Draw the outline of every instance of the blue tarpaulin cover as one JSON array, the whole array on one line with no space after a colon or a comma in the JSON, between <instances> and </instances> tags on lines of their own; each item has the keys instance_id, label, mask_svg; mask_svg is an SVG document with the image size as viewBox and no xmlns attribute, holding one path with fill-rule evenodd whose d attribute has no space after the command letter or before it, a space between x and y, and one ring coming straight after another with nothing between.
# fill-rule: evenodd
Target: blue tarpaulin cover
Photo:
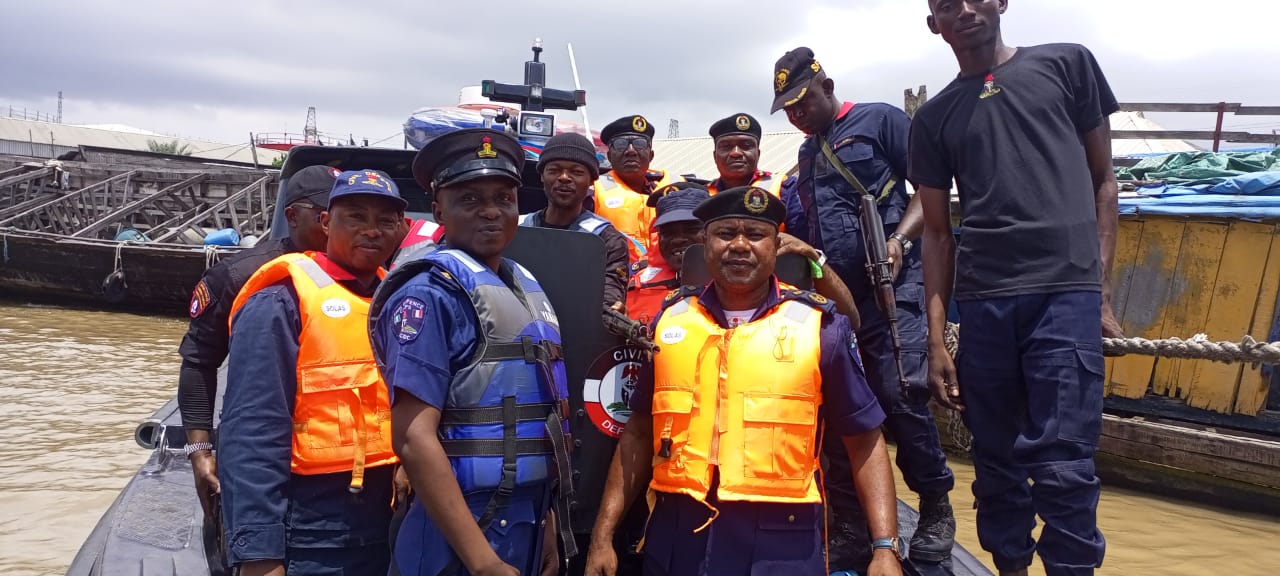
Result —
<instances>
[{"instance_id":1,"label":"blue tarpaulin cover","mask_svg":"<svg viewBox=\"0 0 1280 576\"><path fill-rule=\"evenodd\" d=\"M1118 171L1122 179L1134 171L1148 178L1164 178L1162 183L1138 188L1136 193L1122 195L1119 201L1119 214L1141 215L1148 214L1222 217L1246 220L1280 220L1280 162L1272 163L1265 160L1280 159L1280 152L1272 151L1268 153L1253 153L1247 158L1253 162L1242 162L1241 154L1185 153L1145 159L1130 172ZM1206 168L1214 164L1222 176L1208 177Z\"/></svg>"}]
</instances>

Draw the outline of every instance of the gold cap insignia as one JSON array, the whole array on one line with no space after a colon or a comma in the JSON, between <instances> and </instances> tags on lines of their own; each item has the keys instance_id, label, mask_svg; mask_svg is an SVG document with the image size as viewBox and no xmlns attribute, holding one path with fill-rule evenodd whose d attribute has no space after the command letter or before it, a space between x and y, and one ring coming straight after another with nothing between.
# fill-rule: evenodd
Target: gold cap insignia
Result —
<instances>
[{"instance_id":1,"label":"gold cap insignia","mask_svg":"<svg viewBox=\"0 0 1280 576\"><path fill-rule=\"evenodd\" d=\"M810 65L811 70L816 73L820 71L821 71L821 67L818 61L814 60Z\"/></svg>"},{"instance_id":2,"label":"gold cap insignia","mask_svg":"<svg viewBox=\"0 0 1280 576\"><path fill-rule=\"evenodd\" d=\"M637 132L643 133L647 130L648 126L646 119L641 116L634 116L632 123L632 128Z\"/></svg>"},{"instance_id":3,"label":"gold cap insignia","mask_svg":"<svg viewBox=\"0 0 1280 576\"><path fill-rule=\"evenodd\" d=\"M788 85L789 70L784 69L777 72L775 79L775 92L780 92Z\"/></svg>"},{"instance_id":4,"label":"gold cap insignia","mask_svg":"<svg viewBox=\"0 0 1280 576\"><path fill-rule=\"evenodd\" d=\"M735 120L736 127L740 130L749 130L751 127L751 123L749 118L745 115L739 115Z\"/></svg>"},{"instance_id":5,"label":"gold cap insignia","mask_svg":"<svg viewBox=\"0 0 1280 576\"><path fill-rule=\"evenodd\" d=\"M766 211L768 203L768 193L762 189L753 187L746 192L744 196L744 205L748 212L755 214L760 214Z\"/></svg>"},{"instance_id":6,"label":"gold cap insignia","mask_svg":"<svg viewBox=\"0 0 1280 576\"><path fill-rule=\"evenodd\" d=\"M477 151L476 155L480 158L493 158L497 157L497 153L493 148L491 137L485 136L482 141L482 145Z\"/></svg>"}]
</instances>

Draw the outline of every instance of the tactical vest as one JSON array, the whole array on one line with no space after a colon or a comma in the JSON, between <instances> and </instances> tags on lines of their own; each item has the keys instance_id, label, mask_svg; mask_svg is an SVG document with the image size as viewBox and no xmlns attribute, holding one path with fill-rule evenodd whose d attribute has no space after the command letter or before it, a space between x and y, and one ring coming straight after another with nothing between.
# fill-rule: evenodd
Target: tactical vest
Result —
<instances>
[{"instance_id":1,"label":"tactical vest","mask_svg":"<svg viewBox=\"0 0 1280 576\"><path fill-rule=\"evenodd\" d=\"M569 229L599 235L610 225L609 221L590 212L584 211L570 224ZM519 221L520 226L536 227L538 224L538 212L522 215Z\"/></svg>"},{"instance_id":2,"label":"tactical vest","mask_svg":"<svg viewBox=\"0 0 1280 576\"><path fill-rule=\"evenodd\" d=\"M517 487L533 487L558 482L556 506L562 540L568 533L568 545L573 545L567 503L573 492L569 467L568 390L557 317L544 291L529 270L505 258L502 265L511 275L516 289L510 288L497 273L460 250L445 249L432 252L422 259L401 264L375 296L375 315L385 303L385 299L411 277L429 272L468 296L479 324L475 352L467 365L453 374L443 408L438 433L443 450L449 457L463 494L493 492L478 522L484 531Z\"/></svg>"},{"instance_id":3,"label":"tactical vest","mask_svg":"<svg viewBox=\"0 0 1280 576\"><path fill-rule=\"evenodd\" d=\"M662 353L654 357L655 383L652 406L655 464L650 488L659 492L685 494L705 504L716 467L719 472L718 499L729 501L814 503L822 501L816 475L819 468L819 410L823 400L820 372L820 329L824 309L805 297L806 292L787 290L792 295L758 319L731 329L722 328L692 293L666 308L654 332L662 343Z\"/></svg>"},{"instance_id":4,"label":"tactical vest","mask_svg":"<svg viewBox=\"0 0 1280 576\"><path fill-rule=\"evenodd\" d=\"M594 185L594 212L599 216L611 222L615 228L627 238L631 261L643 260L651 248L650 239L650 227L655 215L655 209L647 206L648 191L634 191L623 182L613 177L612 172L608 172L601 175ZM662 179L656 182L653 189L657 189L672 183L682 181L681 177L672 175L664 171L657 171L663 174Z\"/></svg>"},{"instance_id":5,"label":"tactical vest","mask_svg":"<svg viewBox=\"0 0 1280 576\"><path fill-rule=\"evenodd\" d=\"M299 338L292 447L291 472L300 475L315 475L348 471L352 473L351 490L362 490L365 468L397 463L392 446L390 406L387 388L379 375L365 327L369 310L369 300L353 294L327 274L313 259L315 252L285 254L267 263L252 276L238 294L232 306L229 325L253 293L289 278L298 296L301 330Z\"/></svg>"}]
</instances>

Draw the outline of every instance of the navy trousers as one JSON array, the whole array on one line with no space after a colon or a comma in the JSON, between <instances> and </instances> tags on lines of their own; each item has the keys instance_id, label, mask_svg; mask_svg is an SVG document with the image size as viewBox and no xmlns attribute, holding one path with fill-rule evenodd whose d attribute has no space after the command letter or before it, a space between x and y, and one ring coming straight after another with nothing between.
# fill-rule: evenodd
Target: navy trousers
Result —
<instances>
[{"instance_id":1,"label":"navy trousers","mask_svg":"<svg viewBox=\"0 0 1280 576\"><path fill-rule=\"evenodd\" d=\"M923 305L923 286L915 282L903 282L896 289L896 313L902 350L903 371L909 384L905 393L900 386L887 317L877 308L873 295L865 294L857 302L863 325L857 331L857 340L868 382L887 416L885 426L897 445L896 463L908 487L917 494L932 495L947 493L954 487L954 477L941 447L937 427L928 405L929 393L927 382L927 331ZM833 434L824 436L823 450L827 460L826 486L829 503L837 520L851 520L860 542L867 542L867 547L852 554L861 562L870 560L870 549L862 509L853 485L851 464L841 438ZM848 556L844 551L832 551L832 557L836 559Z\"/></svg>"},{"instance_id":2,"label":"navy trousers","mask_svg":"<svg viewBox=\"0 0 1280 576\"><path fill-rule=\"evenodd\" d=\"M314 548L287 548L286 576L386 576L390 562L390 551L386 543L360 547Z\"/></svg>"},{"instance_id":3,"label":"navy trousers","mask_svg":"<svg viewBox=\"0 0 1280 576\"><path fill-rule=\"evenodd\" d=\"M1104 558L1105 542L1095 523L1100 490L1093 458L1100 437L1103 396L1104 363L1101 348L1101 297L1099 292L1084 291L1019 296L958 302L961 328L957 365L965 422L973 436L973 456L976 476L973 488L977 503L977 525L980 542L1002 571L1026 568L1038 551L1048 576L1093 574ZM1045 524L1038 543L1031 537L1037 514Z\"/></svg>"}]
</instances>

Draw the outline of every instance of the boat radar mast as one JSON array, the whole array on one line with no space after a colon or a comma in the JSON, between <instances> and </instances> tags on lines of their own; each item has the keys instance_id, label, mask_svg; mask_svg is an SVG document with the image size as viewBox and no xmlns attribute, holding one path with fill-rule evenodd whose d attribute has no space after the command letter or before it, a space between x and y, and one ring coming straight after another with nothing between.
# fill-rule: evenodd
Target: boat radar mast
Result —
<instances>
[{"instance_id":1,"label":"boat radar mast","mask_svg":"<svg viewBox=\"0 0 1280 576\"><path fill-rule=\"evenodd\" d=\"M533 59L525 62L523 84L506 84L484 79L481 85L481 94L492 101L518 104L521 108L516 125L519 136L541 144L555 134L555 117L545 110L576 110L586 104L586 92L582 90L565 90L546 88L546 74L545 63L540 61L540 55L543 50L541 38L536 38L532 47ZM497 124L506 125L510 119L505 110L494 119Z\"/></svg>"}]
</instances>

